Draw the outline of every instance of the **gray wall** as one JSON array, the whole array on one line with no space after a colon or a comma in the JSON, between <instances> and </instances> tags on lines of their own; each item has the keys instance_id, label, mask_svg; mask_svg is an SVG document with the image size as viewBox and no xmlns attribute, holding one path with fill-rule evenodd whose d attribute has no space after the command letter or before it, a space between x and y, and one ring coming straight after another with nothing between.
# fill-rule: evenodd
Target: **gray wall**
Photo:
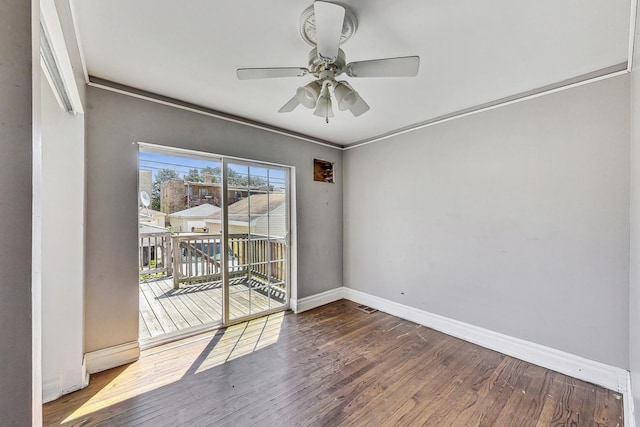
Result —
<instances>
[{"instance_id":1,"label":"gray wall","mask_svg":"<svg viewBox=\"0 0 640 427\"><path fill-rule=\"evenodd\" d=\"M0 308L0 426L26 426L31 424L32 416L32 327L31 323L32 307L31 302L32 198L32 65L31 5L29 1L12 0L0 2L0 145L2 153L0 157L0 186L3 190L0 206Z\"/></svg>"},{"instance_id":2,"label":"gray wall","mask_svg":"<svg viewBox=\"0 0 640 427\"><path fill-rule=\"evenodd\" d=\"M629 294L629 78L625 75L433 126L344 153L344 285L407 305L622 368L628 368Z\"/></svg>"},{"instance_id":3,"label":"gray wall","mask_svg":"<svg viewBox=\"0 0 640 427\"><path fill-rule=\"evenodd\" d=\"M87 204L85 318L85 351L92 351L136 340L138 335L137 240L137 142L145 142L296 166L297 197L298 297L313 295L342 285L342 218L341 151L213 118L90 87L87 91L86 129L87 147ZM336 161L337 185L313 182L313 157Z\"/></svg>"}]
</instances>

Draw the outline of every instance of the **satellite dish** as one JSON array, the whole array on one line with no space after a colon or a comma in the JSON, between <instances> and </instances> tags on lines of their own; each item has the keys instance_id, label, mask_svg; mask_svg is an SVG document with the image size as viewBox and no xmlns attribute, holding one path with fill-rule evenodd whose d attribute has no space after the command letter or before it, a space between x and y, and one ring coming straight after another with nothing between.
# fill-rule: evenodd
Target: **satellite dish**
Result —
<instances>
[{"instance_id":1,"label":"satellite dish","mask_svg":"<svg viewBox=\"0 0 640 427\"><path fill-rule=\"evenodd\" d=\"M140 194L140 198L141 202L144 207L148 208L151 202L151 200L149 194L145 191L141 191Z\"/></svg>"}]
</instances>

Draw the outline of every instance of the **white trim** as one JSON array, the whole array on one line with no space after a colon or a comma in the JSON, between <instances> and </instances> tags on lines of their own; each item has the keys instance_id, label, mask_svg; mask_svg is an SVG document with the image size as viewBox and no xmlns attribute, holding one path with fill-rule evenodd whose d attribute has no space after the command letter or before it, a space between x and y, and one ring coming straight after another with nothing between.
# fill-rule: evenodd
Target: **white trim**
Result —
<instances>
[{"instance_id":1,"label":"white trim","mask_svg":"<svg viewBox=\"0 0 640 427\"><path fill-rule=\"evenodd\" d=\"M89 78L84 51L83 45L81 41L79 27L77 21L75 8L73 5L74 1L69 0L69 8L73 25L74 33L76 41L79 54L84 77L85 83L89 84Z\"/></svg>"},{"instance_id":2,"label":"white trim","mask_svg":"<svg viewBox=\"0 0 640 427\"><path fill-rule=\"evenodd\" d=\"M87 373L91 374L99 372L129 363L138 360L140 356L140 349L139 344L136 340L131 342L87 353L84 356L84 363L86 366Z\"/></svg>"},{"instance_id":3,"label":"white trim","mask_svg":"<svg viewBox=\"0 0 640 427\"><path fill-rule=\"evenodd\" d=\"M42 407L43 385L43 365L42 344L43 340L42 323L43 316L42 283L42 198L42 110L41 83L40 72L37 66L40 56L40 0L30 0L31 12L31 38L32 42L31 51L31 116L28 121L31 125L31 179L32 201L30 215L32 233L30 242L31 258L30 272L31 276L31 304L30 308L31 332L31 424L35 426L42 425L43 421ZM24 22L20 20L16 25L23 26ZM20 88L21 92L27 88Z\"/></svg>"},{"instance_id":4,"label":"white trim","mask_svg":"<svg viewBox=\"0 0 640 427\"><path fill-rule=\"evenodd\" d=\"M289 234L285 237L287 246L288 264L287 268L289 289L289 304L290 308L297 302L298 288L298 262L297 255L298 251L297 232L297 183L296 178L297 174L296 167L292 166L288 174L289 200L288 222Z\"/></svg>"},{"instance_id":5,"label":"white trim","mask_svg":"<svg viewBox=\"0 0 640 427\"><path fill-rule=\"evenodd\" d=\"M146 339L140 339L139 344L140 350L143 351L155 347L163 345L197 335L204 334L223 328L222 321L214 322L207 324L195 326L187 329L179 330Z\"/></svg>"},{"instance_id":6,"label":"white trim","mask_svg":"<svg viewBox=\"0 0 640 427\"><path fill-rule=\"evenodd\" d=\"M345 299L372 307L389 314L405 319L450 335L525 361L578 379L596 384L620 393L627 393L630 373L626 370L608 365L555 349L506 335L483 328L391 301L350 288L344 288L343 292Z\"/></svg>"},{"instance_id":7,"label":"white trim","mask_svg":"<svg viewBox=\"0 0 640 427\"><path fill-rule=\"evenodd\" d=\"M217 112L200 107L183 105L176 102L172 102L167 100L163 100L147 95L132 92L128 90L116 88L105 84L97 83L93 81L89 81L86 85L93 87L147 101L207 116L242 125L281 135L308 142L329 148L338 150L342 150L342 147L333 145L314 139L293 133L283 129L279 129L256 123L240 118L233 118Z\"/></svg>"},{"instance_id":8,"label":"white trim","mask_svg":"<svg viewBox=\"0 0 640 427\"><path fill-rule=\"evenodd\" d=\"M397 317L405 319L439 331L449 335L554 371L616 391L624 394L625 425L633 427L633 402L629 372L623 369L510 336L398 303L347 287L339 287L315 295L292 301L291 308L297 314L343 298L357 303L366 305Z\"/></svg>"},{"instance_id":9,"label":"white trim","mask_svg":"<svg viewBox=\"0 0 640 427\"><path fill-rule=\"evenodd\" d=\"M615 77L632 71L633 65L633 57L635 46L636 17L638 8L638 0L630 0L630 18L628 52L627 64L625 72L616 72L593 79L588 79L578 83L564 86L551 90L547 90L533 95L521 97L504 103L500 103L461 114L453 113L446 118L440 120L436 119L404 129L392 131L388 134L357 142L347 146L336 146L305 138L295 134L289 134L286 130L278 131L267 127L263 130L270 131L342 151L360 147L406 133L448 121L522 101L549 94L581 85L595 82L606 78ZM147 99L140 95L136 95L130 92L119 90L98 84L90 81L87 69L86 61L75 14L72 0L69 2L76 40L83 69L85 80L88 85L143 99ZM190 111L185 107L177 104L164 102L152 98L148 101L156 102ZM224 116L219 116L198 110L192 112L213 116L224 120L235 121ZM237 123L259 128L262 127L237 119Z\"/></svg>"},{"instance_id":10,"label":"white trim","mask_svg":"<svg viewBox=\"0 0 640 427\"><path fill-rule=\"evenodd\" d=\"M339 287L321 293L295 300L291 298L290 304L292 311L297 314L309 310L319 307L326 304L340 300L345 298L344 287Z\"/></svg>"},{"instance_id":11,"label":"white trim","mask_svg":"<svg viewBox=\"0 0 640 427\"><path fill-rule=\"evenodd\" d=\"M100 83L89 81L88 86L94 87L120 94L203 115L255 128L301 140L329 148L344 151L364 146L385 140L407 133L472 115L548 95L599 81L624 75L629 73L629 61L624 69L610 72L548 89L544 88L533 93L516 95L510 99L482 105L473 108L452 113L440 118L436 118L401 129L394 130L386 134L377 136L346 146L338 146L322 142L315 139L290 132L285 129L278 129L248 121L241 118L233 118L217 112L200 107L183 105L178 103L160 99L147 95L137 93ZM623 64L621 64L609 68L615 68Z\"/></svg>"},{"instance_id":12,"label":"white trim","mask_svg":"<svg viewBox=\"0 0 640 427\"><path fill-rule=\"evenodd\" d=\"M633 397L631 379L629 374L627 381L627 391L623 395L624 424L624 426L629 427L636 427L635 414L634 401Z\"/></svg>"},{"instance_id":13,"label":"white trim","mask_svg":"<svg viewBox=\"0 0 640 427\"><path fill-rule=\"evenodd\" d=\"M57 102L61 109L65 110L64 102L61 98L61 94L56 88L53 77L46 66L44 58L42 54L40 56L40 69L45 79L48 83L51 90Z\"/></svg>"},{"instance_id":14,"label":"white trim","mask_svg":"<svg viewBox=\"0 0 640 427\"><path fill-rule=\"evenodd\" d=\"M633 61L635 46L635 34L637 22L637 18L638 0L631 0L630 18L629 35L628 57L627 66L627 71L631 72L633 68Z\"/></svg>"},{"instance_id":15,"label":"white trim","mask_svg":"<svg viewBox=\"0 0 640 427\"><path fill-rule=\"evenodd\" d=\"M42 388L42 404L50 402L59 398L62 394L60 390L60 377L52 378L43 381Z\"/></svg>"},{"instance_id":16,"label":"white trim","mask_svg":"<svg viewBox=\"0 0 640 427\"><path fill-rule=\"evenodd\" d=\"M82 380L83 378L82 388L88 387L90 379L90 375L88 371L87 370L86 357L83 357L82 365L81 370Z\"/></svg>"},{"instance_id":17,"label":"white trim","mask_svg":"<svg viewBox=\"0 0 640 427\"><path fill-rule=\"evenodd\" d=\"M503 107L570 89L602 80L628 74L629 72L626 67L625 69L613 72L546 90L542 90L528 95L518 96L503 102L497 101L486 106L479 106L469 111L462 111L445 116L441 118L437 118L420 123L382 135L347 146L343 147L343 151L357 148L398 136L407 133L412 132L443 123L465 117Z\"/></svg>"},{"instance_id":18,"label":"white trim","mask_svg":"<svg viewBox=\"0 0 640 427\"><path fill-rule=\"evenodd\" d=\"M159 151L159 154L166 154L170 155L176 153L188 155L195 155L210 158L221 161L223 157L228 160L245 162L247 163L272 166L282 168L287 168L291 169L294 167L289 165L260 160L256 160L207 152L196 150L170 146L138 141L137 143L139 147L147 148L147 152L154 153L153 149Z\"/></svg>"},{"instance_id":19,"label":"white trim","mask_svg":"<svg viewBox=\"0 0 640 427\"><path fill-rule=\"evenodd\" d=\"M55 57L55 61L73 109L73 114L83 113L83 108L79 92L76 84L68 50L67 49L54 0L40 0L40 13L42 22L47 34L44 35L48 40ZM55 87L53 89L55 94Z\"/></svg>"},{"instance_id":20,"label":"white trim","mask_svg":"<svg viewBox=\"0 0 640 427\"><path fill-rule=\"evenodd\" d=\"M61 380L60 376L55 378L51 378L43 381L42 388L42 404L47 403L55 400L62 396L76 391L87 386L88 384L88 376L87 379L87 383L79 386L74 384L66 389L61 389Z\"/></svg>"}]
</instances>

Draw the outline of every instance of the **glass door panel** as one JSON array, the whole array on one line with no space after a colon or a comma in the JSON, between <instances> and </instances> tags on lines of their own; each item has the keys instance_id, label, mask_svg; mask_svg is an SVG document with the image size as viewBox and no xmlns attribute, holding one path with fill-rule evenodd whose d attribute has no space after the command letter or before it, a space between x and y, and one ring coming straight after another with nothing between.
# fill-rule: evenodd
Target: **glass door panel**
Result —
<instances>
[{"instance_id":1,"label":"glass door panel","mask_svg":"<svg viewBox=\"0 0 640 427\"><path fill-rule=\"evenodd\" d=\"M223 320L223 276L221 266L221 248L224 247L221 232L221 200L222 190L221 171L222 163L220 158L157 146L143 145L139 151L139 192L138 221L139 275L139 336L142 342L159 342L168 334L186 333L210 325L220 324Z\"/></svg>"},{"instance_id":2,"label":"glass door panel","mask_svg":"<svg viewBox=\"0 0 640 427\"><path fill-rule=\"evenodd\" d=\"M263 313L276 308L284 306L288 303L287 259L288 249L286 245L288 234L288 178L286 169L248 163L230 162L225 167L228 196L227 206L227 219L228 227L227 240L230 248L228 262L229 321Z\"/></svg>"}]
</instances>

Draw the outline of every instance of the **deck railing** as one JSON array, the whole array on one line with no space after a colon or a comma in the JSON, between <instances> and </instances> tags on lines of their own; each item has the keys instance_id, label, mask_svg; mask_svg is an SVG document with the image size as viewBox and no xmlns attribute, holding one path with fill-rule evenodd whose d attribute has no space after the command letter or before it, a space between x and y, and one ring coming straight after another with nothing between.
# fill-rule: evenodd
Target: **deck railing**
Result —
<instances>
[{"instance_id":1,"label":"deck railing","mask_svg":"<svg viewBox=\"0 0 640 427\"><path fill-rule=\"evenodd\" d=\"M221 279L221 262L220 257L221 235L204 235L172 235L174 276L174 288L179 288L180 284L184 282L192 283L219 280Z\"/></svg>"},{"instance_id":2,"label":"deck railing","mask_svg":"<svg viewBox=\"0 0 640 427\"><path fill-rule=\"evenodd\" d=\"M243 273L251 276L271 283L278 282L284 282L286 278L286 247L285 240L263 235L234 234L230 236L229 249L234 255L237 263L236 266L241 269Z\"/></svg>"},{"instance_id":3,"label":"deck railing","mask_svg":"<svg viewBox=\"0 0 640 427\"><path fill-rule=\"evenodd\" d=\"M171 256L171 236L169 232L155 232L151 233L139 233L139 273L142 278L167 276L171 276L173 272L173 268Z\"/></svg>"},{"instance_id":4,"label":"deck railing","mask_svg":"<svg viewBox=\"0 0 640 427\"><path fill-rule=\"evenodd\" d=\"M272 284L285 284L286 276L286 245L284 239L276 239L261 235L233 234L229 236L227 248L229 255L228 273L230 278L245 276L250 279ZM174 288L178 289L182 283L198 283L210 281L221 280L222 276L220 252L222 239L220 235L176 235L172 235L173 257L173 274Z\"/></svg>"}]
</instances>

